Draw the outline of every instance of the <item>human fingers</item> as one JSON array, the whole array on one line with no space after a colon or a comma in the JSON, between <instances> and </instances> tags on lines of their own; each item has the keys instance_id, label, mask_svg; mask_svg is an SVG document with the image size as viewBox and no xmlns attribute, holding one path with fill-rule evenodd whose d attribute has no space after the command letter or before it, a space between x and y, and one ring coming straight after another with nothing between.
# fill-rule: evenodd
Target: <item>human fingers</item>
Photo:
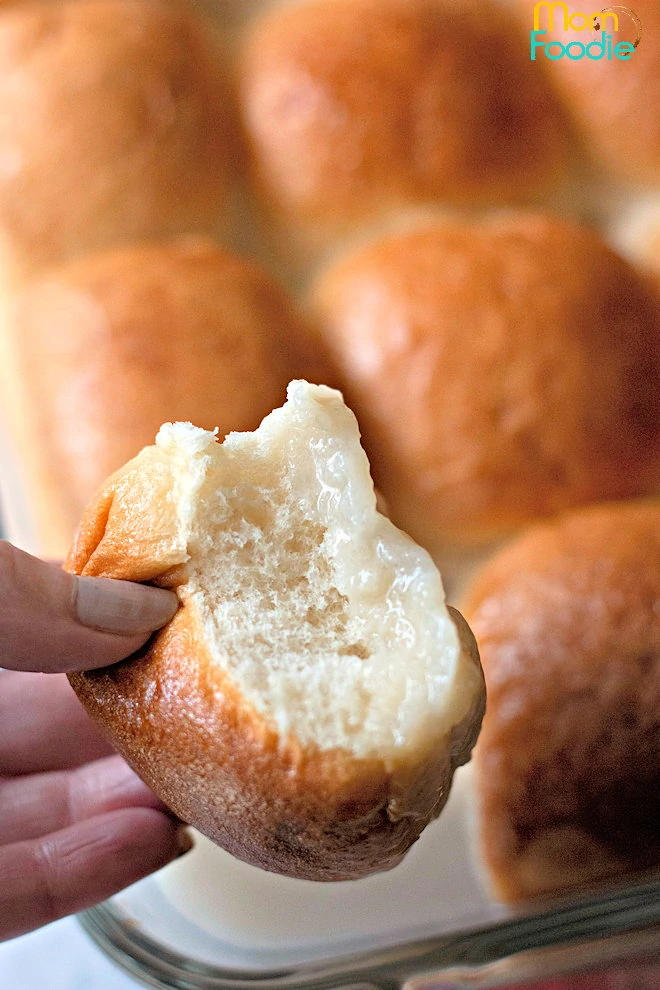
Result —
<instances>
[{"instance_id":1,"label":"human fingers","mask_svg":"<svg viewBox=\"0 0 660 990\"><path fill-rule=\"evenodd\" d=\"M68 672L105 666L119 661L139 648L152 632L170 620L177 609L177 599L173 592L124 581L74 576L19 550L5 541L0 541L0 666L16 670L51 672Z\"/></svg>"},{"instance_id":2,"label":"human fingers","mask_svg":"<svg viewBox=\"0 0 660 990\"><path fill-rule=\"evenodd\" d=\"M105 813L126 808L148 807L168 811L163 804L117 754L74 769L10 778L0 782L0 846L49 834Z\"/></svg>"},{"instance_id":3,"label":"human fingers","mask_svg":"<svg viewBox=\"0 0 660 990\"><path fill-rule=\"evenodd\" d=\"M191 841L181 827L161 812L150 808L132 808L102 814L41 838L16 843L0 848L0 941L20 935L62 917L85 909L101 901L163 866L191 847Z\"/></svg>"},{"instance_id":4,"label":"human fingers","mask_svg":"<svg viewBox=\"0 0 660 990\"><path fill-rule=\"evenodd\" d=\"M6 671L0 675L0 776L57 770L80 765L115 752L87 715L63 674L51 675Z\"/></svg>"}]
</instances>

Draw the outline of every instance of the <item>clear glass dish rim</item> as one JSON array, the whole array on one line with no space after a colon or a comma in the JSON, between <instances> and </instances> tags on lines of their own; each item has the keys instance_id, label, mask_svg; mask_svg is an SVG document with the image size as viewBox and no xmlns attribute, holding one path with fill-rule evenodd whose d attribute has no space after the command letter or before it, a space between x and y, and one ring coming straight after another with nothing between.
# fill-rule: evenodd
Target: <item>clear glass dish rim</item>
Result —
<instances>
[{"instance_id":1,"label":"clear glass dish rim","mask_svg":"<svg viewBox=\"0 0 660 990\"><path fill-rule=\"evenodd\" d=\"M100 949L124 970L144 985L168 990L306 990L397 990L410 981L474 977L491 972L495 979L503 961L518 957L532 976L547 976L572 967L579 959L581 946L583 961L600 964L604 959L660 950L660 877L585 897L553 902L501 922L452 934L393 944L389 947L317 962L264 971L219 968L184 956L167 948L141 929L134 919L110 900L78 915L81 925ZM598 945L598 956L590 955L588 946ZM554 968L547 969L552 956L555 960ZM569 964L561 961L568 951Z\"/></svg>"}]
</instances>

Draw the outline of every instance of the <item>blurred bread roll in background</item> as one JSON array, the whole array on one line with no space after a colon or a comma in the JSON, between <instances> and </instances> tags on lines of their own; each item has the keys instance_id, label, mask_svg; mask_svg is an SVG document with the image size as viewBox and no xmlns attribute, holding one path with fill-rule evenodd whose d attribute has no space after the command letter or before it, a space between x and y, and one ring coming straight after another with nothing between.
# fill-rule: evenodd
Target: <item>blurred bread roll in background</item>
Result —
<instances>
[{"instance_id":1,"label":"blurred bread roll in background","mask_svg":"<svg viewBox=\"0 0 660 990\"><path fill-rule=\"evenodd\" d=\"M577 62L568 57L550 58L538 53L536 64L540 70L548 73L582 143L582 150L596 167L603 168L615 177L660 187L660 8L659 0L634 0L633 9L622 5L604 6L598 30L565 31L562 9L555 4L554 30L549 30L547 6L540 15L540 28L545 32L543 40L580 41L583 45L595 41L601 43L605 30L611 36L613 46L620 42L635 43L641 30L641 41L631 57L624 60L604 57L597 60L584 57ZM572 0L568 5L571 14L592 15L600 6L592 0ZM516 0L527 32L532 29L535 0ZM614 17L618 18L618 31L614 29Z\"/></svg>"},{"instance_id":2,"label":"blurred bread roll in background","mask_svg":"<svg viewBox=\"0 0 660 990\"><path fill-rule=\"evenodd\" d=\"M231 430L252 430L280 399L288 381L300 374L320 378L307 354L308 339L291 302L262 269L205 241L187 239L155 245L134 245L94 255L54 270L31 283L19 297L11 325L14 363L3 371L3 394L12 411L29 500L33 503L40 530L40 552L53 557L67 552L83 508L102 481L152 439L163 420L192 421L223 436Z\"/></svg>"},{"instance_id":3,"label":"blurred bread roll in background","mask_svg":"<svg viewBox=\"0 0 660 990\"><path fill-rule=\"evenodd\" d=\"M1 278L11 286L26 273L114 243L194 232L213 232L227 222L232 172L240 155L234 109L225 78L224 60L215 35L189 5L172 0L34 0L3 6L0 12L0 254Z\"/></svg>"},{"instance_id":4,"label":"blurred bread roll in background","mask_svg":"<svg viewBox=\"0 0 660 990\"><path fill-rule=\"evenodd\" d=\"M483 852L496 895L507 902L530 898L660 866L660 519L659 500L627 504L592 506L533 529L488 562L470 590L463 608L478 641L487 682L488 708L475 757Z\"/></svg>"},{"instance_id":5,"label":"blurred bread roll in background","mask_svg":"<svg viewBox=\"0 0 660 990\"><path fill-rule=\"evenodd\" d=\"M660 340L657 302L642 279L589 229L548 216L515 211L476 224L459 219L431 222L374 241L337 259L313 286L311 304L324 345L336 367L339 382L358 418L376 482L389 504L393 519L427 547L473 546L494 540L523 525L576 504L645 493L658 484L660 443Z\"/></svg>"},{"instance_id":6,"label":"blurred bread roll in background","mask_svg":"<svg viewBox=\"0 0 660 990\"><path fill-rule=\"evenodd\" d=\"M431 201L519 202L555 186L563 173L566 152L560 111L543 77L530 65L527 43L514 18L488 0L479 4L441 0L308 0L274 5L248 32L239 60L239 101L249 148L255 188L289 252L321 250L332 239L399 208Z\"/></svg>"}]
</instances>

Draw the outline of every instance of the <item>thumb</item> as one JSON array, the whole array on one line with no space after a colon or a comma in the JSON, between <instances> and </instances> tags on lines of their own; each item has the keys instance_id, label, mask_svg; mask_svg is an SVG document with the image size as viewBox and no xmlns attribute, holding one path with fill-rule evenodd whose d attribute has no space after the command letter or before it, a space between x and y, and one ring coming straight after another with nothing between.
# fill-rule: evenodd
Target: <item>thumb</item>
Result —
<instances>
[{"instance_id":1,"label":"thumb","mask_svg":"<svg viewBox=\"0 0 660 990\"><path fill-rule=\"evenodd\" d=\"M50 672L69 672L106 666L125 658L140 647L152 632L168 622L177 610L177 599L173 592L124 581L73 576L0 540L0 666L16 670Z\"/></svg>"}]
</instances>

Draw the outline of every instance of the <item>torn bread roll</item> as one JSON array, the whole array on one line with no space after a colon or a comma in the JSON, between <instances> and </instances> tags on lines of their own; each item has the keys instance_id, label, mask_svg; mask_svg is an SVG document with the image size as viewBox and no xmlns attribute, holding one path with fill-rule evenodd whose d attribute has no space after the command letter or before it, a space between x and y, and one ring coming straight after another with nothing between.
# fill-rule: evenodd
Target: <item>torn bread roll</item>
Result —
<instances>
[{"instance_id":1,"label":"torn bread roll","mask_svg":"<svg viewBox=\"0 0 660 990\"><path fill-rule=\"evenodd\" d=\"M660 500L590 506L530 530L487 563L468 592L463 608L479 642L488 690L488 710L475 756L475 772L483 853L495 893L504 901L519 901L660 867Z\"/></svg>"},{"instance_id":2,"label":"torn bread roll","mask_svg":"<svg viewBox=\"0 0 660 990\"><path fill-rule=\"evenodd\" d=\"M107 669L72 675L71 683L91 716L102 726L123 756L175 813L241 859L270 871L312 880L346 880L394 867L446 802L454 768L468 760L481 723L485 701L483 677L474 640L463 619L446 605L440 576L426 553L377 511L367 459L359 443L358 425L337 391L300 381L290 384L288 403L268 416L255 433L231 434L221 446L212 434L186 424L164 425L155 443L109 479L87 511L66 567L75 573L152 582L177 588L182 608L140 655Z\"/></svg>"},{"instance_id":3,"label":"torn bread roll","mask_svg":"<svg viewBox=\"0 0 660 990\"><path fill-rule=\"evenodd\" d=\"M0 365L1 403L10 426L28 503L38 532L33 552L62 559L71 545L81 513L101 483L152 440L160 425L167 419L189 420L222 433L255 428L279 400L292 376L323 377L296 309L278 285L258 266L201 238L183 238L156 244L134 244L89 256L54 269L29 283L18 296L6 333L7 359Z\"/></svg>"},{"instance_id":4,"label":"torn bread roll","mask_svg":"<svg viewBox=\"0 0 660 990\"><path fill-rule=\"evenodd\" d=\"M116 243L194 233L217 233L227 225L234 169L240 154L234 107L225 78L224 59L218 38L190 4L173 0L35 0L1 7L0 14L0 284L10 289L28 273Z\"/></svg>"}]
</instances>

